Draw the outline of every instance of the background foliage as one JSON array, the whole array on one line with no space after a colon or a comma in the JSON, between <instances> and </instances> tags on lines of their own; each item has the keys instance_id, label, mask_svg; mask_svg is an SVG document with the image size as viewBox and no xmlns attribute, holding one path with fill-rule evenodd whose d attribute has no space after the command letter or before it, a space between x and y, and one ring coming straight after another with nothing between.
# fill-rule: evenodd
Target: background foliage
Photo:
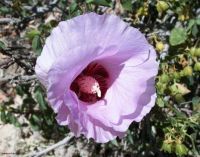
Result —
<instances>
[{"instance_id":1,"label":"background foliage","mask_svg":"<svg viewBox=\"0 0 200 157\"><path fill-rule=\"evenodd\" d=\"M155 47L160 65L159 73L156 80L157 95L158 95L156 104L150 114L145 117L141 123L133 123L130 127L126 135L123 139L117 139L106 144L95 144L92 140L88 141L83 137L80 138L81 142L87 144L89 148L93 144L90 155L95 157L98 153L103 156L123 156L146 157L157 156L161 157L174 156L190 156L192 157L200 155L200 37L200 1L194 0L133 0L118 0L114 1L108 0L53 0L55 1L46 0L42 1L38 0L1 0L0 3L0 66L1 70L0 87L0 113L1 121L5 123L11 123L18 127L22 128L27 125L31 126L34 131L39 131L46 139L58 141L67 135L69 131L66 127L62 127L57 124L55 120L55 115L47 104L45 92L36 79L34 73L34 67L37 56L40 54L46 38L54 27L62 20L66 20L78 15L88 12L96 12L100 14L107 13L112 13L116 14L131 25L139 29L145 34L151 44ZM15 101L16 97L20 97L22 101L20 105L16 105ZM20 117L24 117L27 121L20 121ZM15 66L17 67L13 73L12 70ZM77 141L75 139L72 144Z\"/></svg>"}]
</instances>

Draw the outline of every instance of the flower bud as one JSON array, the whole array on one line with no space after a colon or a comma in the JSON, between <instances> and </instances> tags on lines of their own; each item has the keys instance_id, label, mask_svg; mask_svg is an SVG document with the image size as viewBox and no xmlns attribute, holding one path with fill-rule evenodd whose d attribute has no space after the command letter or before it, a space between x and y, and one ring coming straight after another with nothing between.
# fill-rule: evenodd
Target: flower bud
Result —
<instances>
[{"instance_id":1,"label":"flower bud","mask_svg":"<svg viewBox=\"0 0 200 157\"><path fill-rule=\"evenodd\" d=\"M164 107L165 104L163 100L164 99L158 98L157 97L156 102L159 107Z\"/></svg>"},{"instance_id":2,"label":"flower bud","mask_svg":"<svg viewBox=\"0 0 200 157\"><path fill-rule=\"evenodd\" d=\"M180 79L180 74L178 72L174 72L173 75L174 78L176 79Z\"/></svg>"},{"instance_id":3,"label":"flower bud","mask_svg":"<svg viewBox=\"0 0 200 157\"><path fill-rule=\"evenodd\" d=\"M160 14L161 13L165 11L169 8L169 5L164 1L158 1L156 5L157 10Z\"/></svg>"},{"instance_id":4,"label":"flower bud","mask_svg":"<svg viewBox=\"0 0 200 157\"><path fill-rule=\"evenodd\" d=\"M158 92L163 94L167 87L166 83L164 83L158 82L157 84L157 88Z\"/></svg>"},{"instance_id":5,"label":"flower bud","mask_svg":"<svg viewBox=\"0 0 200 157\"><path fill-rule=\"evenodd\" d=\"M194 55L195 56L200 57L200 48L196 48Z\"/></svg>"},{"instance_id":6,"label":"flower bud","mask_svg":"<svg viewBox=\"0 0 200 157\"><path fill-rule=\"evenodd\" d=\"M175 99L177 103L181 103L185 101L184 96L183 98L182 94L176 94L175 97Z\"/></svg>"},{"instance_id":7,"label":"flower bud","mask_svg":"<svg viewBox=\"0 0 200 157\"><path fill-rule=\"evenodd\" d=\"M161 150L163 150L165 152L171 153L172 151L172 144L171 143L167 143L164 141L162 145Z\"/></svg>"},{"instance_id":8,"label":"flower bud","mask_svg":"<svg viewBox=\"0 0 200 157\"><path fill-rule=\"evenodd\" d=\"M200 62L196 62L198 63L195 63L194 67L194 71L200 71Z\"/></svg>"},{"instance_id":9,"label":"flower bud","mask_svg":"<svg viewBox=\"0 0 200 157\"><path fill-rule=\"evenodd\" d=\"M169 81L169 76L166 74L162 74L160 77L160 82L163 83L168 83Z\"/></svg>"},{"instance_id":10,"label":"flower bud","mask_svg":"<svg viewBox=\"0 0 200 157\"><path fill-rule=\"evenodd\" d=\"M192 76L193 71L191 66L186 66L183 70L183 72L184 76Z\"/></svg>"},{"instance_id":11,"label":"flower bud","mask_svg":"<svg viewBox=\"0 0 200 157\"><path fill-rule=\"evenodd\" d=\"M164 44L161 42L157 42L156 45L156 49L158 52L162 52L164 49Z\"/></svg>"},{"instance_id":12,"label":"flower bud","mask_svg":"<svg viewBox=\"0 0 200 157\"><path fill-rule=\"evenodd\" d=\"M184 144L181 144L177 143L175 147L175 151L176 155L180 156L187 155L188 149Z\"/></svg>"},{"instance_id":13,"label":"flower bud","mask_svg":"<svg viewBox=\"0 0 200 157\"><path fill-rule=\"evenodd\" d=\"M184 84L176 83L175 83L169 87L170 91L171 91L172 95L177 95L178 94L185 95L191 92Z\"/></svg>"},{"instance_id":14,"label":"flower bud","mask_svg":"<svg viewBox=\"0 0 200 157\"><path fill-rule=\"evenodd\" d=\"M189 52L190 52L190 53L193 57L195 54L196 48L194 47L192 47Z\"/></svg>"},{"instance_id":15,"label":"flower bud","mask_svg":"<svg viewBox=\"0 0 200 157\"><path fill-rule=\"evenodd\" d=\"M178 17L178 20L182 21L186 20L186 16L182 14L181 13Z\"/></svg>"}]
</instances>

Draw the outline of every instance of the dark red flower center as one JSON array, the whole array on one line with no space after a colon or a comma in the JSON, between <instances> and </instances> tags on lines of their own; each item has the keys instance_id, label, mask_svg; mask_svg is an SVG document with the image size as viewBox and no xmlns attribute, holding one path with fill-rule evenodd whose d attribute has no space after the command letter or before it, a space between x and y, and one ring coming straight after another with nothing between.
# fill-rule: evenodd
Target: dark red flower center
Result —
<instances>
[{"instance_id":1,"label":"dark red flower center","mask_svg":"<svg viewBox=\"0 0 200 157\"><path fill-rule=\"evenodd\" d=\"M101 65L97 63L90 63L75 79L72 83L70 88L76 93L78 97L81 101L93 103L103 98L108 88L108 80L109 76L108 73L105 68Z\"/></svg>"}]
</instances>

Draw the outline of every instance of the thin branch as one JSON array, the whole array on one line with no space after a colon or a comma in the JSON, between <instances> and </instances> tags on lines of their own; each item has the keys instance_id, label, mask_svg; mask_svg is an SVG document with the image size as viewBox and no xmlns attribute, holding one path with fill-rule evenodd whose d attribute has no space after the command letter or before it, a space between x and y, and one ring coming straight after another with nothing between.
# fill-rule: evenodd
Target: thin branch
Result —
<instances>
[{"instance_id":1,"label":"thin branch","mask_svg":"<svg viewBox=\"0 0 200 157\"><path fill-rule=\"evenodd\" d=\"M69 133L69 135L62 140L55 144L46 148L47 149L42 150L42 151L25 155L25 157L40 157L57 148L64 145L68 144L74 137L75 136L71 133Z\"/></svg>"},{"instance_id":2,"label":"thin branch","mask_svg":"<svg viewBox=\"0 0 200 157\"><path fill-rule=\"evenodd\" d=\"M14 23L18 23L20 20L16 18L1 18L0 21L0 25L3 24L9 24L7 23L13 24Z\"/></svg>"},{"instance_id":3,"label":"thin branch","mask_svg":"<svg viewBox=\"0 0 200 157\"><path fill-rule=\"evenodd\" d=\"M192 111L186 108L181 108L180 110L184 112L189 116L191 116L192 112Z\"/></svg>"},{"instance_id":4,"label":"thin branch","mask_svg":"<svg viewBox=\"0 0 200 157\"><path fill-rule=\"evenodd\" d=\"M26 76L19 75L15 75L13 76L7 76L3 78L0 78L0 84L10 81L12 83L22 83L27 82L38 79L36 77L36 75L24 75Z\"/></svg>"},{"instance_id":5,"label":"thin branch","mask_svg":"<svg viewBox=\"0 0 200 157\"><path fill-rule=\"evenodd\" d=\"M0 52L4 55L11 57L18 65L26 70L29 74L34 72L33 66L35 65L36 60L36 56L33 55L29 53L27 53L24 51L18 51L19 50L26 49L22 47L11 47L13 48L4 49L0 49ZM17 51L19 52L17 53L13 53L12 51Z\"/></svg>"},{"instance_id":6,"label":"thin branch","mask_svg":"<svg viewBox=\"0 0 200 157\"><path fill-rule=\"evenodd\" d=\"M36 56L32 54L31 54L28 52L24 50L29 50L28 48L24 47L15 46L13 47L9 47L5 49L0 49L1 50L0 52L5 55L12 57L14 56L15 58L17 57L23 59L34 60L34 61L36 60ZM18 51L18 53L16 54L11 51Z\"/></svg>"},{"instance_id":7,"label":"thin branch","mask_svg":"<svg viewBox=\"0 0 200 157\"><path fill-rule=\"evenodd\" d=\"M184 105L192 103L192 101L186 101L188 102L184 102L180 103L180 105Z\"/></svg>"},{"instance_id":8,"label":"thin branch","mask_svg":"<svg viewBox=\"0 0 200 157\"><path fill-rule=\"evenodd\" d=\"M4 69L8 67L14 63L14 60L11 58L7 59L3 62L1 63L0 64L0 68Z\"/></svg>"},{"instance_id":9,"label":"thin branch","mask_svg":"<svg viewBox=\"0 0 200 157\"><path fill-rule=\"evenodd\" d=\"M35 14L34 12L31 16L24 17L20 22L18 22L17 26L18 24L18 28L22 29L20 30L25 29L29 22L37 17L41 17L42 15L42 18L45 14L46 13L47 13L53 10L54 6L55 8L56 6L59 2L61 0L55 0L48 5L49 6L39 7L39 8L35 5L33 6L31 10L35 10Z\"/></svg>"}]
</instances>

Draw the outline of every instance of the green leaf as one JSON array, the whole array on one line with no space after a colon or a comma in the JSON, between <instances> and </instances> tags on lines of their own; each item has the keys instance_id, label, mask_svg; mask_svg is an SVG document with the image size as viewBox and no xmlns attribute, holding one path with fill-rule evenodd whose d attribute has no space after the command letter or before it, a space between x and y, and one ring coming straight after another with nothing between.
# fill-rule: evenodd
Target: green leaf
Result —
<instances>
[{"instance_id":1,"label":"green leaf","mask_svg":"<svg viewBox=\"0 0 200 157\"><path fill-rule=\"evenodd\" d=\"M90 3L93 3L99 5L106 6L110 7L112 2L110 1L112 0L89 0Z\"/></svg>"},{"instance_id":2,"label":"green leaf","mask_svg":"<svg viewBox=\"0 0 200 157\"><path fill-rule=\"evenodd\" d=\"M35 94L36 99L39 105L42 110L46 110L47 108L45 100L43 94L42 95L41 91L37 90Z\"/></svg>"},{"instance_id":3,"label":"green leaf","mask_svg":"<svg viewBox=\"0 0 200 157\"><path fill-rule=\"evenodd\" d=\"M76 10L78 6L76 2L73 2L70 6L69 8L70 12L71 13L72 13Z\"/></svg>"},{"instance_id":4,"label":"green leaf","mask_svg":"<svg viewBox=\"0 0 200 157\"><path fill-rule=\"evenodd\" d=\"M199 25L200 25L200 18L197 18L196 20L196 24Z\"/></svg>"},{"instance_id":5,"label":"green leaf","mask_svg":"<svg viewBox=\"0 0 200 157\"><path fill-rule=\"evenodd\" d=\"M45 123L50 126L53 125L53 122L49 116L50 115L45 115L44 120L45 118Z\"/></svg>"},{"instance_id":6,"label":"green leaf","mask_svg":"<svg viewBox=\"0 0 200 157\"><path fill-rule=\"evenodd\" d=\"M132 144L134 144L133 137L133 136L129 130L127 133L127 141L131 143Z\"/></svg>"},{"instance_id":7,"label":"green leaf","mask_svg":"<svg viewBox=\"0 0 200 157\"><path fill-rule=\"evenodd\" d=\"M185 29L183 28L174 28L171 32L170 39L169 40L171 45L174 46L179 45L185 42L187 38L187 33Z\"/></svg>"},{"instance_id":8,"label":"green leaf","mask_svg":"<svg viewBox=\"0 0 200 157\"><path fill-rule=\"evenodd\" d=\"M90 3L94 2L94 0L86 0L86 3Z\"/></svg>"},{"instance_id":9,"label":"green leaf","mask_svg":"<svg viewBox=\"0 0 200 157\"><path fill-rule=\"evenodd\" d=\"M116 139L115 139L110 142L115 146L119 146Z\"/></svg>"},{"instance_id":10,"label":"green leaf","mask_svg":"<svg viewBox=\"0 0 200 157\"><path fill-rule=\"evenodd\" d=\"M34 37L41 34L41 32L35 29L33 29L29 31L26 33L26 35L30 40L33 40Z\"/></svg>"},{"instance_id":11,"label":"green leaf","mask_svg":"<svg viewBox=\"0 0 200 157\"><path fill-rule=\"evenodd\" d=\"M194 19L191 19L189 22L187 29L187 31L191 30L191 29L195 24L196 23Z\"/></svg>"},{"instance_id":12,"label":"green leaf","mask_svg":"<svg viewBox=\"0 0 200 157\"><path fill-rule=\"evenodd\" d=\"M32 47L35 52L36 52L39 56L42 50L42 45L41 40L39 35L38 35L34 36L34 37L32 41Z\"/></svg>"},{"instance_id":13,"label":"green leaf","mask_svg":"<svg viewBox=\"0 0 200 157\"><path fill-rule=\"evenodd\" d=\"M197 25L194 25L192 29L192 34L195 38L196 37L198 33L198 29Z\"/></svg>"},{"instance_id":14,"label":"green leaf","mask_svg":"<svg viewBox=\"0 0 200 157\"><path fill-rule=\"evenodd\" d=\"M5 47L6 47L4 42L2 41L0 41L0 49L5 49Z\"/></svg>"},{"instance_id":15,"label":"green leaf","mask_svg":"<svg viewBox=\"0 0 200 157\"><path fill-rule=\"evenodd\" d=\"M2 111L0 111L0 120L5 123L6 123L6 114L4 110Z\"/></svg>"},{"instance_id":16,"label":"green leaf","mask_svg":"<svg viewBox=\"0 0 200 157\"><path fill-rule=\"evenodd\" d=\"M163 100L164 99L158 98L157 98L156 102L158 106L162 108L162 106L163 108L165 104Z\"/></svg>"},{"instance_id":17,"label":"green leaf","mask_svg":"<svg viewBox=\"0 0 200 157\"><path fill-rule=\"evenodd\" d=\"M123 2L122 0L122 5L124 9L124 10L131 11L132 11L132 0L124 0Z\"/></svg>"},{"instance_id":18,"label":"green leaf","mask_svg":"<svg viewBox=\"0 0 200 157\"><path fill-rule=\"evenodd\" d=\"M7 14L11 12L11 8L5 7L0 7L0 13L5 14Z\"/></svg>"},{"instance_id":19,"label":"green leaf","mask_svg":"<svg viewBox=\"0 0 200 157\"><path fill-rule=\"evenodd\" d=\"M196 96L194 98L193 96L192 103L194 105L198 105L200 102L200 97Z\"/></svg>"},{"instance_id":20,"label":"green leaf","mask_svg":"<svg viewBox=\"0 0 200 157\"><path fill-rule=\"evenodd\" d=\"M30 122L30 123L33 128L33 129L38 130L40 129L41 122L40 118L36 115L31 115Z\"/></svg>"},{"instance_id":21,"label":"green leaf","mask_svg":"<svg viewBox=\"0 0 200 157\"><path fill-rule=\"evenodd\" d=\"M13 114L9 112L8 112L6 116L8 120L8 122L9 122L17 127L20 127L21 125L18 121L16 117L13 115L15 114Z\"/></svg>"}]
</instances>

